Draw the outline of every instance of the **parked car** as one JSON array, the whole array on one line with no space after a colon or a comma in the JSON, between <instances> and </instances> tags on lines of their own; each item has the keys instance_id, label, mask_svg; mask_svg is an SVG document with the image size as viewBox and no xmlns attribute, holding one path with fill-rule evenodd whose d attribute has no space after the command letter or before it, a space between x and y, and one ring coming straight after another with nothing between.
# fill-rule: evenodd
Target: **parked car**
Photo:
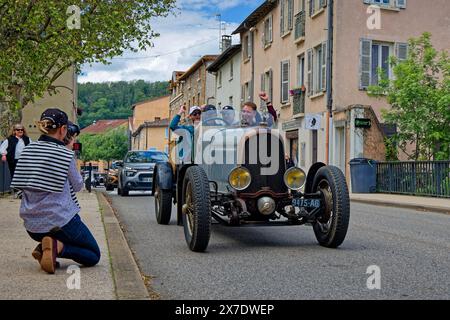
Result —
<instances>
[{"instance_id":1,"label":"parked car","mask_svg":"<svg viewBox=\"0 0 450 320\"><path fill-rule=\"evenodd\" d=\"M168 158L167 154L163 152L155 150L147 151L137 151L129 151L125 157L123 163L118 163L119 168L118 177L118 194L122 196L128 196L130 191L134 190L147 191L152 191L153 182L153 173L156 162L167 162Z\"/></svg>"},{"instance_id":2,"label":"parked car","mask_svg":"<svg viewBox=\"0 0 450 320\"><path fill-rule=\"evenodd\" d=\"M123 161L113 161L110 168L108 170L106 174L105 181L105 187L107 191L112 191L116 188L118 187L118 180L119 166L122 166Z\"/></svg>"},{"instance_id":3,"label":"parked car","mask_svg":"<svg viewBox=\"0 0 450 320\"><path fill-rule=\"evenodd\" d=\"M208 132L206 136L196 133L193 144L195 153L209 147L214 157L221 156L223 160L229 154L235 155L233 161L228 160L223 163L215 163L193 155L190 160L180 163L173 159L157 164L153 174L156 219L159 224L168 224L171 218L172 202L176 204L177 225L183 225L186 243L191 251L205 251L208 245L211 231L211 218L226 226L251 226L298 225L311 224L319 245L336 249L343 242L349 225L350 209L349 195L345 177L339 168L319 162L312 165L307 174L299 167L286 168L283 136L269 127L266 121L252 127L236 125L220 128L202 128L203 133ZM273 171L269 170L269 164L279 163ZM261 156L267 150L270 162ZM274 148L276 143L279 148L276 152Z\"/></svg>"}]
</instances>

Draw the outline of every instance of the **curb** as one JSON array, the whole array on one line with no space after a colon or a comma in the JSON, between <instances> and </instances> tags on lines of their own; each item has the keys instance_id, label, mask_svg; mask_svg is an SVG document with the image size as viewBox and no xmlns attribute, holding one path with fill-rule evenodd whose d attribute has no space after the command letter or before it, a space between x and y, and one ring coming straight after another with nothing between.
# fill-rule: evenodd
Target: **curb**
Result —
<instances>
[{"instance_id":1,"label":"curb","mask_svg":"<svg viewBox=\"0 0 450 320\"><path fill-rule=\"evenodd\" d=\"M393 202L377 200L360 199L356 198L350 198L350 202L355 202L368 204L380 206L385 206L402 208L428 212L435 212L450 215L450 209L448 208L442 207L428 206L424 206L412 204Z\"/></svg>"},{"instance_id":2,"label":"curb","mask_svg":"<svg viewBox=\"0 0 450 320\"><path fill-rule=\"evenodd\" d=\"M110 256L111 266L115 285L117 300L150 300L149 294L143 279L117 219L112 208L106 198L104 194L100 192L96 192L97 197L103 216L103 223L105 230Z\"/></svg>"}]
</instances>

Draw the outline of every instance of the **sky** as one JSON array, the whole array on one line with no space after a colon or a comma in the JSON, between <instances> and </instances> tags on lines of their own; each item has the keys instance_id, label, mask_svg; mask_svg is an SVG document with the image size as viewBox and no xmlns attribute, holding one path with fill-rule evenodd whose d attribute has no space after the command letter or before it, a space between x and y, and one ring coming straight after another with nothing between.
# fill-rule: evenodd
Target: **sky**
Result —
<instances>
[{"instance_id":1,"label":"sky","mask_svg":"<svg viewBox=\"0 0 450 320\"><path fill-rule=\"evenodd\" d=\"M82 72L78 77L78 82L83 83L89 82L126 81L142 79L149 81L169 81L173 71L185 71L204 54L219 54L219 29L220 23L217 14L220 14L220 18L225 29L221 34L231 34L248 15L265 0L177 0L176 14L172 14L165 18L159 18L151 23L152 28L161 35L153 40L154 46L146 50L135 53L127 51L122 56L112 59L108 66L100 63L91 65L82 65ZM233 36L233 44L239 43L239 36Z\"/></svg>"}]
</instances>

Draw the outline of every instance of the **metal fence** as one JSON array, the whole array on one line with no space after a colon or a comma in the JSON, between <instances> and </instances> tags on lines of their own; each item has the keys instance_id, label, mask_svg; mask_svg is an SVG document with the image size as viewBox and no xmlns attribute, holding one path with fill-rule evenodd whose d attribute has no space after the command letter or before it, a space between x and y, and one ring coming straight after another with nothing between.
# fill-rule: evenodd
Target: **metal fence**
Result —
<instances>
[{"instance_id":1,"label":"metal fence","mask_svg":"<svg viewBox=\"0 0 450 320\"><path fill-rule=\"evenodd\" d=\"M391 193L415 195L430 196L450 198L450 161L410 161L406 162L377 162L377 192L384 193Z\"/></svg>"}]
</instances>

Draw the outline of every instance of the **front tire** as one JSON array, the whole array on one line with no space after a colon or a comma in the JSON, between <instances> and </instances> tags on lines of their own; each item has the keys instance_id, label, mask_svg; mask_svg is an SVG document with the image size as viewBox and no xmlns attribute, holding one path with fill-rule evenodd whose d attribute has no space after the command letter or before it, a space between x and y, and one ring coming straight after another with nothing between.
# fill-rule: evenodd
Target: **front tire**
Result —
<instances>
[{"instance_id":1,"label":"front tire","mask_svg":"<svg viewBox=\"0 0 450 320\"><path fill-rule=\"evenodd\" d=\"M324 206L321 216L313 223L313 227L316 238L320 245L329 248L337 248L344 240L348 229L350 214L350 202L348 190L345 177L340 169L334 166L326 166L319 169L314 177L313 186L313 192L321 191Z\"/></svg>"},{"instance_id":2,"label":"front tire","mask_svg":"<svg viewBox=\"0 0 450 320\"><path fill-rule=\"evenodd\" d=\"M187 169L183 184L182 202L181 202L183 210L182 217L185 236L186 241L190 250L197 252L201 252L205 251L209 243L211 227L211 208L209 184L206 174L203 169L197 166L192 166Z\"/></svg>"},{"instance_id":3,"label":"front tire","mask_svg":"<svg viewBox=\"0 0 450 320\"><path fill-rule=\"evenodd\" d=\"M171 217L172 205L172 192L169 190L164 190L160 188L158 179L156 180L154 196L155 206L156 219L158 224L164 225L168 225L170 221Z\"/></svg>"}]
</instances>

